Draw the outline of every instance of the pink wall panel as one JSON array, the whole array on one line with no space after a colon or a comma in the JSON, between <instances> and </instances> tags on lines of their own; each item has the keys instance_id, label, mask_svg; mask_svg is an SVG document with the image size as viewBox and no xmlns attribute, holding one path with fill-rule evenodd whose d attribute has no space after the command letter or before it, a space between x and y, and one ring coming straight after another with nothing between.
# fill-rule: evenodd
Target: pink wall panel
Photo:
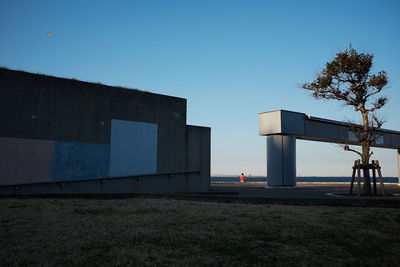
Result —
<instances>
[{"instance_id":1,"label":"pink wall panel","mask_svg":"<svg viewBox=\"0 0 400 267\"><path fill-rule=\"evenodd\" d=\"M48 181L50 180L50 173L52 158L53 160L55 141L29 139L9 138L0 137L0 184L18 183Z\"/></svg>"}]
</instances>

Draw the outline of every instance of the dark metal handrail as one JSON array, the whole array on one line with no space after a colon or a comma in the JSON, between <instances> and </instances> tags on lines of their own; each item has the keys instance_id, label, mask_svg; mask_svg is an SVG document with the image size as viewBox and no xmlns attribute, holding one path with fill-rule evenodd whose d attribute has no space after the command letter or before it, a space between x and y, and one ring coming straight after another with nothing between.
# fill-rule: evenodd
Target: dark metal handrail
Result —
<instances>
[{"instance_id":1,"label":"dark metal handrail","mask_svg":"<svg viewBox=\"0 0 400 267\"><path fill-rule=\"evenodd\" d=\"M123 179L132 178L137 178L135 179L139 180L142 178L154 176L165 176L172 177L176 175L187 174L200 174L200 170L188 170L190 171L174 172L161 173L149 174L134 175L124 176L105 177L101 178L90 178L80 179L70 180L50 181L36 182L28 183L24 183L4 184L0 185L0 187L25 186L28 185L33 185L54 184L60 184L76 182L91 181L98 181L103 182L109 180Z\"/></svg>"}]
</instances>

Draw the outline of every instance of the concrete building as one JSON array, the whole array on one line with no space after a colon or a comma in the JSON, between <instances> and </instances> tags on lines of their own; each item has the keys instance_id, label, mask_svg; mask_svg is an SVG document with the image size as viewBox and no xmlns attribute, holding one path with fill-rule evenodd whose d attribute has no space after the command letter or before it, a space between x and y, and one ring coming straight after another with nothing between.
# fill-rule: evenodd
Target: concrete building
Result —
<instances>
[{"instance_id":1,"label":"concrete building","mask_svg":"<svg viewBox=\"0 0 400 267\"><path fill-rule=\"evenodd\" d=\"M336 143L345 143L347 144L360 145L354 137L348 123L330 120L309 116L303 113L281 110L259 113L259 135L263 136L267 136L267 180L268 186L296 186L296 139ZM398 170L400 179L400 132L391 130L379 129L376 132L379 137L375 143L371 144L372 147L377 147L393 149L397 149Z\"/></svg>"},{"instance_id":2,"label":"concrete building","mask_svg":"<svg viewBox=\"0 0 400 267\"><path fill-rule=\"evenodd\" d=\"M199 192L208 190L210 178L210 128L186 125L186 99L156 94L135 90L36 74L0 68L0 178L1 192L10 192L18 185L19 190L32 188L25 193L120 193ZM97 183L101 183L103 189L96 189ZM53 189L62 183L64 188ZM104 181L114 185L106 187ZM127 190L126 183L130 184Z\"/></svg>"}]
</instances>

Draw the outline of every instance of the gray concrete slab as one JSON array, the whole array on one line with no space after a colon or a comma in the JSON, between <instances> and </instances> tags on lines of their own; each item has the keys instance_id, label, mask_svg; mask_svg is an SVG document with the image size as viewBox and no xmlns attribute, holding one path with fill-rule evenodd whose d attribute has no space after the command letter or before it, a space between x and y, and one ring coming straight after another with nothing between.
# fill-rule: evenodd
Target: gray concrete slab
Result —
<instances>
[{"instance_id":1,"label":"gray concrete slab","mask_svg":"<svg viewBox=\"0 0 400 267\"><path fill-rule=\"evenodd\" d=\"M351 125L349 123L324 119L310 116L302 113L284 110L276 110L272 111L259 113L259 135L263 136L278 135L292 135L299 139L328 142L359 145L358 140L352 137ZM394 149L400 149L400 132L398 131L378 128L380 129L375 129L377 135L382 136L370 145L373 147L378 147Z\"/></svg>"},{"instance_id":2,"label":"gray concrete slab","mask_svg":"<svg viewBox=\"0 0 400 267\"><path fill-rule=\"evenodd\" d=\"M160 198L186 200L195 201L250 204L271 205L277 204L282 205L324 206L345 207L371 207L394 208L400 208L400 187L395 184L385 184L385 191L393 196L383 197L344 197L336 196L331 193L348 193L349 184L313 184L299 183L299 186L295 188L265 188L265 183L255 183L213 182L208 192L188 193L177 193L145 194L141 193L77 194L66 194L56 195L52 194L34 195L0 195L0 198L5 197L32 198L32 197L49 198L90 198L109 199L118 198L122 199L135 197L148 198Z\"/></svg>"},{"instance_id":3,"label":"gray concrete slab","mask_svg":"<svg viewBox=\"0 0 400 267\"><path fill-rule=\"evenodd\" d=\"M240 197L255 198L292 198L315 199L333 199L344 198L344 196L340 196L340 194L348 194L349 190L350 184L346 183L297 183L295 187L266 187L266 183L252 182L247 182L243 183L237 182L212 182L210 191L214 194L222 193L226 195L229 192ZM395 198L400 200L400 187L396 184L385 184L385 193L395 195L390 198ZM377 185L378 195L380 192L380 186ZM352 193L356 193L357 188L355 186Z\"/></svg>"}]
</instances>

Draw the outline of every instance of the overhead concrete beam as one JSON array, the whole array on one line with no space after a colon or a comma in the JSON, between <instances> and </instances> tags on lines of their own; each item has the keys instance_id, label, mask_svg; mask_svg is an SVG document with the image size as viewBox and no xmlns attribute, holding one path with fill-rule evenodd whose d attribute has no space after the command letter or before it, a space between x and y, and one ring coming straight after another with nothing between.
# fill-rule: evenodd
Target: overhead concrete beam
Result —
<instances>
[{"instance_id":1,"label":"overhead concrete beam","mask_svg":"<svg viewBox=\"0 0 400 267\"><path fill-rule=\"evenodd\" d=\"M283 110L274 111L259 113L259 135L263 136L276 135L292 135L299 139L318 141L337 143L345 143L359 145L356 139L352 136L349 123L324 119L315 117L312 117L302 113ZM374 147L378 147L396 149L400 148L400 132L386 129L379 129L375 131L379 137L375 143L370 145Z\"/></svg>"},{"instance_id":2,"label":"overhead concrete beam","mask_svg":"<svg viewBox=\"0 0 400 267\"><path fill-rule=\"evenodd\" d=\"M343 143L347 144L360 145L358 141L354 136L349 123L324 119L310 116L303 113L281 110L259 113L259 135L263 136L267 136L267 171L268 178L267 180L268 186L295 186L296 182L296 171L295 140L298 139L336 143ZM393 149L397 149L398 153L398 159L399 179L400 177L400 132L386 129L377 129L376 133L378 137L376 141L370 145L373 147L377 147Z\"/></svg>"}]
</instances>

